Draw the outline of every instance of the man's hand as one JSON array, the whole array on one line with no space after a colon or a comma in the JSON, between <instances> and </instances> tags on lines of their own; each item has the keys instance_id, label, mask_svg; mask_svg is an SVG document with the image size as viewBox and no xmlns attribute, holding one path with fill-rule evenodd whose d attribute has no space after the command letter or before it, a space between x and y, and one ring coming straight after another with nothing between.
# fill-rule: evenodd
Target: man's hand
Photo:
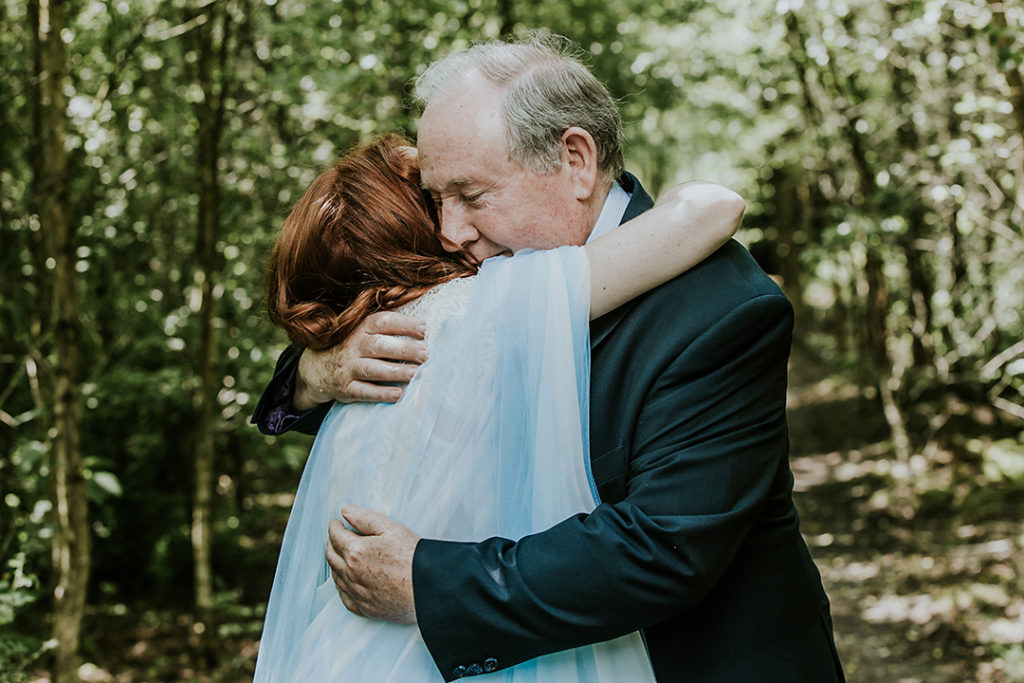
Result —
<instances>
[{"instance_id":1,"label":"man's hand","mask_svg":"<svg viewBox=\"0 0 1024 683\"><path fill-rule=\"evenodd\" d=\"M346 403L359 401L376 402L395 402L402 396L402 387L389 386L382 383L408 383L419 364L427 359L427 347L424 341L425 323L417 318L395 312L379 312L368 316L341 344L324 351L304 350L300 356L293 405L297 410L305 411L331 399Z\"/></svg>"},{"instance_id":2,"label":"man's hand","mask_svg":"<svg viewBox=\"0 0 1024 683\"><path fill-rule=\"evenodd\" d=\"M338 520L330 521L327 557L338 592L345 607L356 615L407 624L416 623L412 581L413 556L419 537L410 530L387 517L370 509L352 505L344 505L341 516L359 533L353 532Z\"/></svg>"}]
</instances>

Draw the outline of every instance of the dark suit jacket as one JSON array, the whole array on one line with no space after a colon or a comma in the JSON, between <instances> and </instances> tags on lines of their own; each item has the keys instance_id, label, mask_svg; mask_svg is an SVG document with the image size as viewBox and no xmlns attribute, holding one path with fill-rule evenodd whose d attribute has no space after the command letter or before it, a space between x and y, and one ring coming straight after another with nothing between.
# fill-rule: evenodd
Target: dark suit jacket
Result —
<instances>
[{"instance_id":1,"label":"dark suit jacket","mask_svg":"<svg viewBox=\"0 0 1024 683\"><path fill-rule=\"evenodd\" d=\"M658 681L765 681L818 683L844 679L833 642L829 606L816 569L801 538L792 499L785 411L787 364L792 332L792 309L787 299L738 243L732 241L695 268L591 324L591 465L603 504L589 515L581 515L519 541L496 538L472 544L423 539L416 548L413 568L417 618L423 638L446 680L502 668L547 653L603 640L641 628ZM651 207L652 201L631 175L619 180L633 194L624 221Z\"/></svg>"}]
</instances>

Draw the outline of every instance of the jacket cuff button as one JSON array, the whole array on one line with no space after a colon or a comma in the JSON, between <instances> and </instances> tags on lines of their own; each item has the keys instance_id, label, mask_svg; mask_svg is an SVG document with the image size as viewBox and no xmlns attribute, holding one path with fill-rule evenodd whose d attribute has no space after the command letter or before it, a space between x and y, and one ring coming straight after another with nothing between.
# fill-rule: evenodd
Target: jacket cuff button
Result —
<instances>
[{"instance_id":1,"label":"jacket cuff button","mask_svg":"<svg viewBox=\"0 0 1024 683\"><path fill-rule=\"evenodd\" d=\"M467 668L463 665L458 665L453 668L451 672L452 677L457 679L467 676Z\"/></svg>"},{"instance_id":2,"label":"jacket cuff button","mask_svg":"<svg viewBox=\"0 0 1024 683\"><path fill-rule=\"evenodd\" d=\"M483 671L489 673L495 671L498 667L498 660L494 658L486 658L483 663Z\"/></svg>"}]
</instances>

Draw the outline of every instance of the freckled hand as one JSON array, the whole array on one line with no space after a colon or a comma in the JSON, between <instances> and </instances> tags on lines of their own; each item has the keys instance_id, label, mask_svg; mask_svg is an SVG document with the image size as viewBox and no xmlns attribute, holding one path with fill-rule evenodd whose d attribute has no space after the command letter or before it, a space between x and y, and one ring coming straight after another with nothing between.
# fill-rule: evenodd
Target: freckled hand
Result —
<instances>
[{"instance_id":1,"label":"freckled hand","mask_svg":"<svg viewBox=\"0 0 1024 683\"><path fill-rule=\"evenodd\" d=\"M326 554L339 595L346 608L356 615L407 624L416 623L415 606L412 583L412 560L419 537L409 529L373 510L353 505L344 505L341 515L355 531L350 530L339 520L330 521Z\"/></svg>"}]
</instances>

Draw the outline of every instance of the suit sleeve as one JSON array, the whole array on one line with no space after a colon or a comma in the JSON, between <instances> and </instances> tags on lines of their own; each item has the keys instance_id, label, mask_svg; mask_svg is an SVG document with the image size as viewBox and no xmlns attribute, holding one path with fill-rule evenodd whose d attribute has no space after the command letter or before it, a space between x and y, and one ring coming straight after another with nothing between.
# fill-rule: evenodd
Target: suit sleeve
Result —
<instances>
[{"instance_id":1,"label":"suit sleeve","mask_svg":"<svg viewBox=\"0 0 1024 683\"><path fill-rule=\"evenodd\" d=\"M653 354L665 359L655 373L634 419L625 497L516 542L496 537L480 543L457 543L423 539L416 548L413 570L417 617L421 634L446 681L456 677L454 670L471 662L493 661L499 669L550 652L613 638L683 612L700 603L728 567L762 511L776 477L788 476L785 406L786 371L792 332L792 307L782 294L763 294L739 304L697 335L674 341L650 334L626 362L627 374Z\"/></svg>"},{"instance_id":2,"label":"suit sleeve","mask_svg":"<svg viewBox=\"0 0 1024 683\"><path fill-rule=\"evenodd\" d=\"M330 401L303 412L295 412L292 403L295 387L298 362L302 349L294 345L289 345L279 356L272 379L258 401L251 420L263 434L275 436L288 431L296 431L306 434L315 435L326 416L331 405Z\"/></svg>"}]
</instances>

